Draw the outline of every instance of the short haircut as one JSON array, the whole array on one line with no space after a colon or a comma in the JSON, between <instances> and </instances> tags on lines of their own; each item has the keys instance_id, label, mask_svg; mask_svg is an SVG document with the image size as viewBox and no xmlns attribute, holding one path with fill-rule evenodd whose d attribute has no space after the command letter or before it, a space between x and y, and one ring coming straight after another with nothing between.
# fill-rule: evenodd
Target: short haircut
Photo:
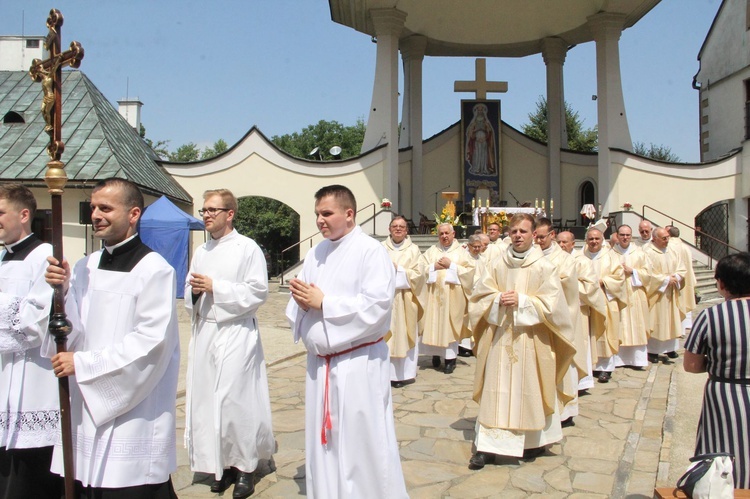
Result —
<instances>
[{"instance_id":1,"label":"short haircut","mask_svg":"<svg viewBox=\"0 0 750 499\"><path fill-rule=\"evenodd\" d=\"M499 230L501 229L501 225L499 223L493 222L489 224L488 223L487 228L488 228L494 225L498 227L498 231Z\"/></svg>"},{"instance_id":2,"label":"short haircut","mask_svg":"<svg viewBox=\"0 0 750 499\"><path fill-rule=\"evenodd\" d=\"M16 210L20 211L24 209L29 209L30 218L33 218L37 208L37 204L34 196L30 189L20 184L13 183L9 184L4 184L0 185L0 199L6 199Z\"/></svg>"},{"instance_id":3,"label":"short haircut","mask_svg":"<svg viewBox=\"0 0 750 499\"><path fill-rule=\"evenodd\" d=\"M532 231L536 229L537 224L536 223L536 219L532 215L525 213L515 213L511 218L509 222L508 227L512 227L517 225L524 221L528 221L531 223L531 227Z\"/></svg>"},{"instance_id":4,"label":"short haircut","mask_svg":"<svg viewBox=\"0 0 750 499\"><path fill-rule=\"evenodd\" d=\"M316 203L325 197L330 196L334 197L340 206L345 209L352 209L356 216L357 208L356 200L350 189L342 185L335 184L320 188L315 194Z\"/></svg>"},{"instance_id":5,"label":"short haircut","mask_svg":"<svg viewBox=\"0 0 750 499\"><path fill-rule=\"evenodd\" d=\"M620 229L624 227L630 230L632 236L632 229L629 225L625 224L623 224L619 226L616 233L619 235L619 233Z\"/></svg>"},{"instance_id":6,"label":"short haircut","mask_svg":"<svg viewBox=\"0 0 750 499\"><path fill-rule=\"evenodd\" d=\"M552 222L549 218L544 217L540 217L536 219L536 226L537 228L542 227L547 227L550 232L554 230Z\"/></svg>"},{"instance_id":7,"label":"short haircut","mask_svg":"<svg viewBox=\"0 0 750 499\"><path fill-rule=\"evenodd\" d=\"M440 227L444 226L448 226L451 228L451 232L455 232L455 230L452 224L447 222L443 222L439 224L438 224L436 228L439 233Z\"/></svg>"},{"instance_id":8,"label":"short haircut","mask_svg":"<svg viewBox=\"0 0 750 499\"><path fill-rule=\"evenodd\" d=\"M237 199L229 189L224 189L220 189L206 190L203 195L203 199L206 200L211 197L216 196L221 197L224 207L237 213L238 211L238 203Z\"/></svg>"},{"instance_id":9,"label":"short haircut","mask_svg":"<svg viewBox=\"0 0 750 499\"><path fill-rule=\"evenodd\" d=\"M572 232L568 231L562 231L557 234L557 238L560 238L561 236L565 236L565 238L570 238L571 242L575 240L575 236Z\"/></svg>"},{"instance_id":10,"label":"short haircut","mask_svg":"<svg viewBox=\"0 0 750 499\"><path fill-rule=\"evenodd\" d=\"M746 296L750 294L750 253L744 252L724 256L718 263L715 270L715 278L721 281L732 296Z\"/></svg>"},{"instance_id":11,"label":"short haircut","mask_svg":"<svg viewBox=\"0 0 750 499\"><path fill-rule=\"evenodd\" d=\"M602 237L603 240L603 234L601 230L595 228L591 228L587 230L585 234L585 239L587 240L589 236L590 233L594 232L598 232Z\"/></svg>"},{"instance_id":12,"label":"short haircut","mask_svg":"<svg viewBox=\"0 0 750 499\"><path fill-rule=\"evenodd\" d=\"M140 190L136 184L128 180L114 177L99 181L93 188L92 193L96 192L107 187L114 187L122 190L124 203L128 209L135 207L137 207L142 211L144 207L144 199Z\"/></svg>"},{"instance_id":13,"label":"short haircut","mask_svg":"<svg viewBox=\"0 0 750 499\"><path fill-rule=\"evenodd\" d=\"M476 234L473 234L468 237L468 244L470 245L476 242L478 242L482 243L482 241L480 235Z\"/></svg>"},{"instance_id":14,"label":"short haircut","mask_svg":"<svg viewBox=\"0 0 750 499\"><path fill-rule=\"evenodd\" d=\"M391 227L394 221L401 220L404 222L408 230L408 223L405 217L401 215L395 215L392 219L389 224L389 227Z\"/></svg>"},{"instance_id":15,"label":"short haircut","mask_svg":"<svg viewBox=\"0 0 750 499\"><path fill-rule=\"evenodd\" d=\"M680 237L680 232L678 228L674 226L669 226L668 232L669 232L670 237Z\"/></svg>"}]
</instances>

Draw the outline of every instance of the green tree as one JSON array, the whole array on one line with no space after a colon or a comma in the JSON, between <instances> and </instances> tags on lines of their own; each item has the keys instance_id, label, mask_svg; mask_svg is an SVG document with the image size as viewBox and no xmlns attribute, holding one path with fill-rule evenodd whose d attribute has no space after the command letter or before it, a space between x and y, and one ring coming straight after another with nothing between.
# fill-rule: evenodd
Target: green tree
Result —
<instances>
[{"instance_id":1,"label":"green tree","mask_svg":"<svg viewBox=\"0 0 750 499\"><path fill-rule=\"evenodd\" d=\"M647 148L644 142L637 141L633 143L633 152L638 155L658 160L669 162L680 162L681 160L678 155L672 152L671 148L667 146L651 143Z\"/></svg>"},{"instance_id":2,"label":"green tree","mask_svg":"<svg viewBox=\"0 0 750 499\"><path fill-rule=\"evenodd\" d=\"M167 140L162 140L155 143L150 139L146 137L146 130L145 126L141 122L139 133L140 137L143 138L146 143L156 154L159 158L164 159L168 159L170 154L167 148L169 141Z\"/></svg>"},{"instance_id":3,"label":"green tree","mask_svg":"<svg viewBox=\"0 0 750 499\"><path fill-rule=\"evenodd\" d=\"M250 237L267 250L272 261L272 273L280 270L278 266L281 251L299 241L299 215L288 206L279 201L264 197L252 196L238 199L238 212L234 219L234 226L240 234ZM297 251L290 251L288 255L284 255L286 267L298 261Z\"/></svg>"},{"instance_id":4,"label":"green tree","mask_svg":"<svg viewBox=\"0 0 750 499\"><path fill-rule=\"evenodd\" d=\"M169 153L168 157L170 161L175 162L189 162L198 160L200 157L200 150L197 145L192 142L179 146L174 153Z\"/></svg>"},{"instance_id":5,"label":"green tree","mask_svg":"<svg viewBox=\"0 0 750 499\"><path fill-rule=\"evenodd\" d=\"M271 142L284 151L293 156L306 159L325 160L332 159L329 152L333 146L342 147L341 158L344 159L360 155L361 147L365 133L365 121L360 117L354 126L346 126L336 121L329 121L321 120L316 124L310 125L299 132L272 137ZM320 157L312 157L308 155L317 147L321 154Z\"/></svg>"},{"instance_id":6,"label":"green tree","mask_svg":"<svg viewBox=\"0 0 750 499\"><path fill-rule=\"evenodd\" d=\"M574 151L585 152L591 152L596 151L597 147L598 135L596 126L590 129L584 128L583 121L580 117L579 113L573 110L569 103L565 102L565 116L568 139L567 149ZM522 126L523 133L543 143L548 143L548 127L547 102L545 96L541 96L536 104L536 110L528 115L529 119L529 123Z\"/></svg>"},{"instance_id":7,"label":"green tree","mask_svg":"<svg viewBox=\"0 0 750 499\"><path fill-rule=\"evenodd\" d=\"M223 139L219 139L211 146L206 147L201 154L201 159L207 159L219 155L227 150L228 150L228 145Z\"/></svg>"}]
</instances>

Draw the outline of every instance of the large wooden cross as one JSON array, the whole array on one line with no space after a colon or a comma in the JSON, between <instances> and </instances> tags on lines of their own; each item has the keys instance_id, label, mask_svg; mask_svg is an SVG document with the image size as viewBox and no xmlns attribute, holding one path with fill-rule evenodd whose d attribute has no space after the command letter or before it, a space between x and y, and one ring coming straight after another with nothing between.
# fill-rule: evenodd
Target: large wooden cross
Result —
<instances>
[{"instance_id":1,"label":"large wooden cross","mask_svg":"<svg viewBox=\"0 0 750 499\"><path fill-rule=\"evenodd\" d=\"M49 58L45 60L33 59L29 74L34 81L42 83L43 95L41 109L46 124L45 129L50 138L47 150L50 157L45 178L45 182L51 195L53 256L59 262L63 262L62 225L62 195L67 177L61 157L64 150L64 144L62 140L62 70L64 66L78 68L85 53L80 43L73 41L68 51L60 53L63 16L59 10L52 9L47 19L48 34L45 40L45 46L49 53ZM70 397L68 377L59 377L60 416L65 482L65 498L70 499L74 498L74 468L70 408ZM48 328L55 339L58 354L66 351L66 342L71 326L65 314L63 285L54 286L53 311Z\"/></svg>"},{"instance_id":2,"label":"large wooden cross","mask_svg":"<svg viewBox=\"0 0 750 499\"><path fill-rule=\"evenodd\" d=\"M475 61L475 81L454 81L454 92L475 92L477 100L486 100L488 92L497 93L504 93L508 91L508 83L501 81L494 82L486 80L486 59L478 57Z\"/></svg>"}]
</instances>

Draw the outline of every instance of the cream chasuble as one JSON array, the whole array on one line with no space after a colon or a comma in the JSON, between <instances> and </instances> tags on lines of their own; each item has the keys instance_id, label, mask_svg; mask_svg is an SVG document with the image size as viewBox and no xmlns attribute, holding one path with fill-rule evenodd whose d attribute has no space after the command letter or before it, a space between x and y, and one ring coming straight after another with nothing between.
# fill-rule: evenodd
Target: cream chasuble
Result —
<instances>
[{"instance_id":1,"label":"cream chasuble","mask_svg":"<svg viewBox=\"0 0 750 499\"><path fill-rule=\"evenodd\" d=\"M450 344L472 335L468 325L466 311L469 297L472 291L475 271L475 261L455 239L451 246L445 251L440 244L431 247L421 257L421 265L426 269L427 277L425 305L425 314L423 323L422 344L444 348ZM453 262L450 269L434 270L434 263L444 256L448 257Z\"/></svg>"},{"instance_id":2,"label":"cream chasuble","mask_svg":"<svg viewBox=\"0 0 750 499\"><path fill-rule=\"evenodd\" d=\"M648 302L646 290L650 277L648 273L645 252L632 244L625 250L619 245L615 245L614 251L620 256L620 262L633 269L633 274L626 278L627 307L621 311L621 330L620 334L621 346L642 346L646 345L651 332Z\"/></svg>"},{"instance_id":3,"label":"cream chasuble","mask_svg":"<svg viewBox=\"0 0 750 499\"><path fill-rule=\"evenodd\" d=\"M396 288L391 319L390 328L385 337L392 358L405 358L409 350L413 349L417 340L418 325L424 315L423 301L424 285L426 278L426 273L420 264L421 254L417 245L412 243L411 239L407 236L400 245L395 245L390 237L382 241L396 269Z\"/></svg>"},{"instance_id":4,"label":"cream chasuble","mask_svg":"<svg viewBox=\"0 0 750 499\"><path fill-rule=\"evenodd\" d=\"M618 254L604 248L594 255L588 249L584 247L583 254L591 260L594 271L597 276L607 304L607 317L606 326L596 323L601 318L597 316L589 316L590 326L598 330L604 328L604 334L598 338L596 345L596 355L591 358L601 357L606 358L613 356L619 349L621 321L620 312L627 304L627 299L625 283L625 277L622 266L619 261Z\"/></svg>"},{"instance_id":5,"label":"cream chasuble","mask_svg":"<svg viewBox=\"0 0 750 499\"><path fill-rule=\"evenodd\" d=\"M526 431L542 431L549 425L548 417L557 414L557 397L564 403L574 397L572 393L558 393L558 386L566 374L575 352L570 314L567 308L558 272L537 247L532 247L522 259L514 258L510 247L501 258L482 272L471 299L470 316L475 331L477 360L474 389L474 398L480 405L477 421L482 427ZM499 305L501 292L515 290L519 295L518 307L510 308Z\"/></svg>"},{"instance_id":6,"label":"cream chasuble","mask_svg":"<svg viewBox=\"0 0 750 499\"><path fill-rule=\"evenodd\" d=\"M651 324L652 330L651 337L660 341L672 340L679 337L682 333L681 323L685 316L685 311L681 307L680 295L685 284L686 269L683 265L683 261L675 251L667 250L663 251L652 245L647 248L646 253L652 278L648 290ZM669 284L670 276L676 276L678 281L678 288Z\"/></svg>"},{"instance_id":7,"label":"cream chasuble","mask_svg":"<svg viewBox=\"0 0 750 499\"><path fill-rule=\"evenodd\" d=\"M668 250L673 249L679 255L682 260L681 267L685 268L685 282L684 286L680 292L681 308L686 314L696 309L695 293L696 281L693 267L692 258L692 254L688 246L679 238L669 238Z\"/></svg>"}]
</instances>

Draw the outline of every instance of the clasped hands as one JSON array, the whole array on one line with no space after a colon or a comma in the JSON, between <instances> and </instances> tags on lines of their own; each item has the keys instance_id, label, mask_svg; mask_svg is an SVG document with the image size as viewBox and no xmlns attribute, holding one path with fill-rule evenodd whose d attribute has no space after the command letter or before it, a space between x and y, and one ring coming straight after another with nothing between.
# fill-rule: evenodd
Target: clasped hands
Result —
<instances>
[{"instance_id":1,"label":"clasped hands","mask_svg":"<svg viewBox=\"0 0 750 499\"><path fill-rule=\"evenodd\" d=\"M434 266L435 270L442 270L449 269L452 262L448 257L442 256L438 261L434 263Z\"/></svg>"},{"instance_id":2,"label":"clasped hands","mask_svg":"<svg viewBox=\"0 0 750 499\"><path fill-rule=\"evenodd\" d=\"M500 305L507 307L513 307L518 305L518 293L514 289L509 291L501 292L500 297Z\"/></svg>"},{"instance_id":3,"label":"clasped hands","mask_svg":"<svg viewBox=\"0 0 750 499\"><path fill-rule=\"evenodd\" d=\"M307 312L310 308L318 310L321 310L324 296L323 292L313 283L309 284L299 279L295 278L289 282L291 295L298 306Z\"/></svg>"}]
</instances>

